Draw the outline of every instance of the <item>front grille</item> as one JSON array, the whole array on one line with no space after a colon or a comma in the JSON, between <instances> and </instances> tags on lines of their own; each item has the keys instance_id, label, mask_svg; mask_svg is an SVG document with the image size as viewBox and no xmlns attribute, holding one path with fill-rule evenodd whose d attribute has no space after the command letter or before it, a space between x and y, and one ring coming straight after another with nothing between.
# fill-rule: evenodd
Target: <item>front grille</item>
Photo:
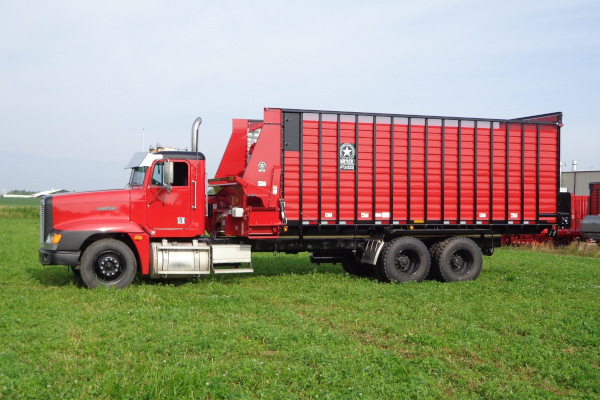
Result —
<instances>
[{"instance_id":1,"label":"front grille","mask_svg":"<svg viewBox=\"0 0 600 400\"><path fill-rule=\"evenodd\" d=\"M40 242L44 244L45 238L45 234L44 230L45 224L45 201L43 198L40 203Z\"/></svg>"}]
</instances>

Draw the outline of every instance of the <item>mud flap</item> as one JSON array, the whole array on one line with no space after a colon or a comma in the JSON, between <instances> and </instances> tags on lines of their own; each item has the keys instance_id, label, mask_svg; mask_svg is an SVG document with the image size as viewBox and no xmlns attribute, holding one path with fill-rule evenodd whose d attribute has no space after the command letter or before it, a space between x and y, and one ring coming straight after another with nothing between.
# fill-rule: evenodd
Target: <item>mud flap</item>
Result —
<instances>
[{"instance_id":1,"label":"mud flap","mask_svg":"<svg viewBox=\"0 0 600 400\"><path fill-rule=\"evenodd\" d=\"M382 249L385 243L384 243L383 239L376 239L370 238L372 239L367 240L364 251L361 258L361 262L366 264L375 265Z\"/></svg>"}]
</instances>

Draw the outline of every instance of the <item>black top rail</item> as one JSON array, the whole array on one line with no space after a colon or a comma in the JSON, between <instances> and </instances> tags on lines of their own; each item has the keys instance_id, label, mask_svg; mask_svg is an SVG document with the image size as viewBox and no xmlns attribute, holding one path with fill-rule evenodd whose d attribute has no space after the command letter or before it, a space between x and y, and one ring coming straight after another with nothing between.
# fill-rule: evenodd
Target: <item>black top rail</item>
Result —
<instances>
[{"instance_id":1,"label":"black top rail","mask_svg":"<svg viewBox=\"0 0 600 400\"><path fill-rule=\"evenodd\" d=\"M282 112L287 112L307 114L319 114L363 116L379 117L423 119L438 119L464 121L483 121L503 123L513 123L517 122L532 123L544 125L553 125L562 124L562 112L558 112L535 115L510 119L494 118L468 117L443 116L433 115L404 114L384 113L355 112L345 111L318 110L298 109L293 109L281 108ZM538 118L557 116L557 122L545 121L531 121Z\"/></svg>"}]
</instances>

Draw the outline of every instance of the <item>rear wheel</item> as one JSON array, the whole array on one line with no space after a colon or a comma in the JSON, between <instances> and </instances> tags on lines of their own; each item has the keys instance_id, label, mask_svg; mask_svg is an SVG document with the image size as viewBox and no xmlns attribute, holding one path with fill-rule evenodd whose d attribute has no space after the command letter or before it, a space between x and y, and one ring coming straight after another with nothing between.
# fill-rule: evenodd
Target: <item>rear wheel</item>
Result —
<instances>
[{"instance_id":1,"label":"rear wheel","mask_svg":"<svg viewBox=\"0 0 600 400\"><path fill-rule=\"evenodd\" d=\"M433 259L433 266L436 275L440 277L444 282L475 280L481 272L483 260L481 250L477 244L471 239L463 237L453 237L442 242L436 247Z\"/></svg>"},{"instance_id":2,"label":"rear wheel","mask_svg":"<svg viewBox=\"0 0 600 400\"><path fill-rule=\"evenodd\" d=\"M429 247L430 258L431 260L431 264L429 273L427 277L428 280L440 280L442 279L439 273L439 269L438 267L437 269L435 256L442 242L438 241Z\"/></svg>"},{"instance_id":3,"label":"rear wheel","mask_svg":"<svg viewBox=\"0 0 600 400\"><path fill-rule=\"evenodd\" d=\"M86 285L90 288L94 288L101 286L120 288L124 288L130 284L134 278L137 270L137 264L135 256L130 248L122 242L114 239L104 239L92 243L84 252L80 262L81 278Z\"/></svg>"},{"instance_id":4,"label":"rear wheel","mask_svg":"<svg viewBox=\"0 0 600 400\"><path fill-rule=\"evenodd\" d=\"M377 265L379 279L386 282L395 282L399 283L412 281L417 282L421 282L427 277L430 267L430 255L428 250L424 243L416 238L408 237L401 237L391 241L384 246Z\"/></svg>"}]
</instances>

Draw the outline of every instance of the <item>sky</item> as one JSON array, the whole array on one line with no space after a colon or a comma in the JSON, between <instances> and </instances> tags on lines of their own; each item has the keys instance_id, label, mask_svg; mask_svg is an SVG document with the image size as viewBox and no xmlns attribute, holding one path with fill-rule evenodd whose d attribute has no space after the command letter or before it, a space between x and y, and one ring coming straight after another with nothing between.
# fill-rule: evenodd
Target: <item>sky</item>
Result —
<instances>
[{"instance_id":1,"label":"sky","mask_svg":"<svg viewBox=\"0 0 600 400\"><path fill-rule=\"evenodd\" d=\"M492 118L513 118L559 111L564 112L561 158L569 171L574 159L578 170L600 169L600 0L525 0L315 1L167 0L39 1L1 1L0 7L0 145L4 167L0 169L0 189L40 191L55 188L78 191L126 187L129 173L124 167L134 153L157 144L182 148L189 147L191 127L196 116L203 117L198 148L206 155L208 177L213 178L231 133L231 118L261 119L265 107Z\"/></svg>"}]
</instances>

